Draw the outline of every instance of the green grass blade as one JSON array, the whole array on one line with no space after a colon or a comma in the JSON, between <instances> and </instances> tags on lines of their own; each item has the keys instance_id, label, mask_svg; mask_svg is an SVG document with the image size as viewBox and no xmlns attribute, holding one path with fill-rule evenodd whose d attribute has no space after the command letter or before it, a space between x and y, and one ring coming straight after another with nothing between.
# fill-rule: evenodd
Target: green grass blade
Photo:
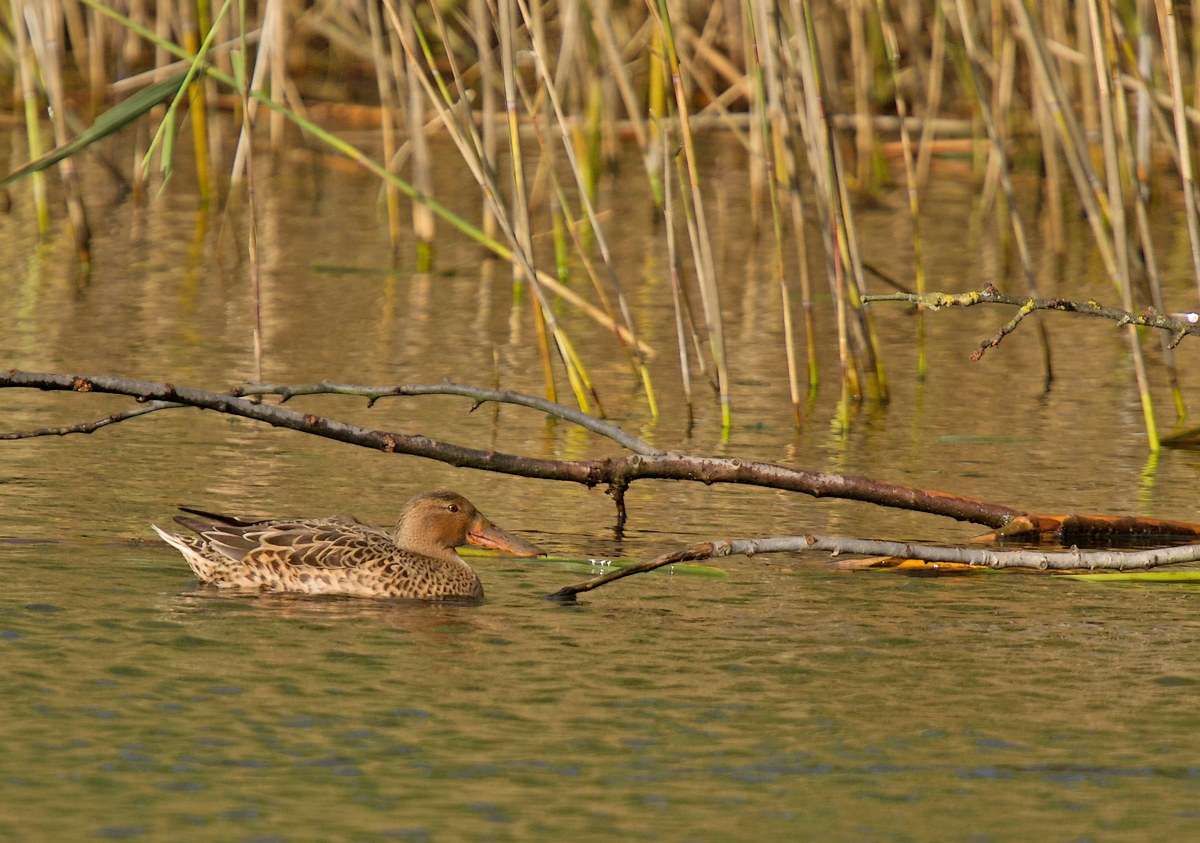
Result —
<instances>
[{"instance_id":1,"label":"green grass blade","mask_svg":"<svg viewBox=\"0 0 1200 843\"><path fill-rule=\"evenodd\" d=\"M1200 583L1200 571L1150 571L1148 572L1092 573L1082 574L1068 574L1060 575L1072 579L1093 582L1157 582L1180 583Z\"/></svg>"},{"instance_id":2,"label":"green grass blade","mask_svg":"<svg viewBox=\"0 0 1200 843\"><path fill-rule=\"evenodd\" d=\"M65 159L80 152L100 140L112 134L137 119L157 105L174 97L181 90L187 74L178 74L141 90L98 116L93 124L67 143L12 171L0 181L0 190L30 174L44 170Z\"/></svg>"}]
</instances>

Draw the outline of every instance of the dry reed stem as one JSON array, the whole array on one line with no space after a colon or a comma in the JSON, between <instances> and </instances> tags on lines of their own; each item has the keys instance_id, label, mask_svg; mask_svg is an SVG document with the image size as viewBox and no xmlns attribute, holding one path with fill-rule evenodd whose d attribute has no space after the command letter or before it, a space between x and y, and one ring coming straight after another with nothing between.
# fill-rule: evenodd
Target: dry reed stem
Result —
<instances>
[{"instance_id":1,"label":"dry reed stem","mask_svg":"<svg viewBox=\"0 0 1200 843\"><path fill-rule=\"evenodd\" d=\"M796 227L812 384L816 379L811 303L801 223L804 207L791 158L808 157L832 290L836 293L841 363L851 392L887 394L871 324L854 308L865 283L846 176L839 157L839 126L848 125L858 146L856 165L860 184L874 181L872 135L891 130L875 111L873 65L887 52L912 215L917 220L943 96L943 63L948 51L957 58L982 24L984 41L974 51L977 72L988 81L958 86L991 110L988 190L1001 191L1001 238L1011 230L1028 284L1034 277L1033 260L1007 178L1013 171L999 150L1003 142L1022 143L1027 111L1041 140L1052 249L1063 251L1063 179L1056 145L1061 149L1105 268L1131 308L1133 277L1144 264L1156 308L1164 302L1149 224L1148 173L1156 149L1172 156L1184 195L1192 268L1200 294L1200 210L1196 205L1191 139L1200 111L1184 99L1189 73L1200 74L1193 56L1184 55L1173 0L1138 0L1136 41L1124 29L1135 17L1098 0L1031 4L1024 0L958 0L959 27L950 27L941 1L922 14L915 4L815 3L793 0L778 7L756 0L715 5L698 32L685 22L685 4L664 0L614 10L609 0L566 0L556 5L521 1L523 27L516 22L516 2L503 3L499 33L510 38L507 80L520 70L511 51L516 40L532 38L531 62L547 93L523 112L506 112L514 164L521 169L520 132L532 121L556 121L582 197L578 216L553 192L560 247L571 237L590 276L596 275L575 225L588 221L610 278L599 289L617 289L622 318L616 329L640 349L590 198L599 173L598 160L614 136L604 115L623 105L653 191L661 196L663 140L655 123L646 124L637 95L643 73L651 113L664 114L668 67L683 156L677 159L681 186L671 217L686 219L726 424L729 396L717 283L694 146L701 110L710 110L744 141L739 126L750 125L755 152L774 172L770 175L752 161L751 190L774 181L775 267L780 267L780 218L788 210ZM440 22L441 6L420 7L422 19L437 18L441 47L425 48L424 71L410 74L410 115L420 113L421 92L435 103L444 126L454 123L482 193L495 192L494 104L498 84L487 67L491 42L487 0L474 0L469 9L473 42ZM114 55L136 56L134 29L112 26L96 0L82 2L52 5L64 13L76 64L98 92ZM372 40L381 84L388 78L378 26L364 5L317 0L296 14L302 26L327 36L338 50L366 58ZM561 340L545 297L554 289L533 264L531 201L527 196L506 213L513 268L530 282L538 310L576 387L588 390L568 339ZM264 35L250 88L257 93L269 77L275 101L298 102L281 58L285 44L284 0L260 3ZM461 71L454 69L457 96L439 98L416 79L473 52L483 103L472 115ZM132 0L129 15L197 49L186 27L186 0L149 7L141 0ZM17 44L27 109L36 101L33 62L21 58L19 25ZM192 111L197 150L203 149L205 107L196 99ZM1096 133L1104 154L1103 174L1096 173L1085 128ZM420 55L397 46L385 54L416 69ZM417 208L434 208L426 187L406 187ZM1136 343L1131 348L1144 402L1150 391ZM920 147L914 154L908 112L922 113ZM913 228L919 289L922 283L920 222ZM272 141L287 111L271 106ZM547 174L557 145L548 143L539 163ZM777 117L780 104L802 118L797 126ZM691 324L685 295L679 296L677 320ZM14 21L35 4L10 0ZM32 146L37 120L35 106L26 119ZM1168 358L1168 376L1182 412L1176 376ZM158 66L166 67L169 49L157 42ZM789 388L797 404L796 378L789 360ZM846 99L854 114L830 114ZM901 16L901 28L886 19L892 9ZM748 101L751 115L730 113ZM419 140L423 130L414 123L408 134ZM482 114L482 141L472 119ZM785 347L795 345L785 320ZM815 13L826 31L813 34ZM786 321L788 293L780 274ZM258 95L244 98L250 112ZM1166 92L1155 85L1165 72ZM385 0L393 15L399 0Z\"/></svg>"},{"instance_id":2,"label":"dry reed stem","mask_svg":"<svg viewBox=\"0 0 1200 843\"><path fill-rule=\"evenodd\" d=\"M931 50L929 74L929 81L925 95L925 118L922 123L915 177L918 189L923 189L928 182L938 118L941 104L946 46L946 18L942 2L936 2L934 8L934 23L931 38Z\"/></svg>"},{"instance_id":3,"label":"dry reed stem","mask_svg":"<svg viewBox=\"0 0 1200 843\"><path fill-rule=\"evenodd\" d=\"M671 285L675 327L678 345L681 383L686 408L689 430L694 416L690 368L685 331L686 320L684 309L684 297L676 244L673 194L670 164L672 158L669 148L669 129L662 127L655 120L654 129L662 145L661 160L664 169L661 181L663 188L663 200L662 204L669 274ZM698 354L698 359L703 363L703 356Z\"/></svg>"},{"instance_id":4,"label":"dry reed stem","mask_svg":"<svg viewBox=\"0 0 1200 843\"><path fill-rule=\"evenodd\" d=\"M783 189L778 176L780 159L776 152L786 146L783 136L789 130L783 114L781 93L778 89L774 33L765 0L750 0L747 4L747 28L751 38L749 53L757 59L750 64L754 69L754 107L758 115L759 129L756 135L761 138L761 152L767 191L771 210L774 270L780 293L784 334L784 349L794 426L798 430L802 423L801 401L795 349L795 341L784 256L784 229L780 196Z\"/></svg>"},{"instance_id":5,"label":"dry reed stem","mask_svg":"<svg viewBox=\"0 0 1200 843\"><path fill-rule=\"evenodd\" d=\"M490 34L491 17L487 0L470 0L470 17L476 51L481 93L480 118L482 126L479 147L479 156L486 166L494 171L496 167L497 139L497 129L496 62ZM481 229L492 238L496 235L497 225L490 201L483 197Z\"/></svg>"},{"instance_id":6,"label":"dry reed stem","mask_svg":"<svg viewBox=\"0 0 1200 843\"><path fill-rule=\"evenodd\" d=\"M979 48L970 30L968 18L963 17L963 8L961 0L958 7L958 20L962 28L967 68L972 86L979 90L976 104L991 145L991 159L995 165L997 180L1004 194L1008 211L1007 216L1017 250L1025 284L1030 296L1036 298L1038 294L1037 278L1024 227L1023 218L1017 203L1015 190L1012 184L1007 153L1003 139L1000 134L998 122L989 104L989 99L984 93ZM1044 378L1047 388L1053 379L1053 362L1047 329L1044 323L1038 322L1039 338L1043 353Z\"/></svg>"},{"instance_id":7,"label":"dry reed stem","mask_svg":"<svg viewBox=\"0 0 1200 843\"><path fill-rule=\"evenodd\" d=\"M422 71L412 56L399 49L399 32L389 29L388 40L391 48L395 78L406 82L408 96L405 111L408 139L412 154L412 183L417 190L426 195L433 195L433 166L431 150L425 133L423 94L417 77ZM430 208L422 203L413 203L411 207L412 227L417 243L417 272L429 272L433 264L433 245L436 234L436 219ZM415 24L415 11L406 2L400 21L409 37ZM431 6L437 18L439 29L445 30L437 5Z\"/></svg>"},{"instance_id":8,"label":"dry reed stem","mask_svg":"<svg viewBox=\"0 0 1200 843\"><path fill-rule=\"evenodd\" d=\"M263 376L263 349L261 263L259 257L257 241L257 200L255 186L254 156L252 139L254 117L249 106L250 96L250 81L246 74L244 51L234 56L235 79L242 104L241 113L242 121L241 134L247 141L245 149L245 181L248 269L250 277L252 304L252 342L255 377L260 381Z\"/></svg>"},{"instance_id":9,"label":"dry reed stem","mask_svg":"<svg viewBox=\"0 0 1200 843\"><path fill-rule=\"evenodd\" d=\"M368 25L373 63L380 100L381 136L383 158L389 169L396 156L396 142L393 116L398 109L393 76L390 62L385 54L385 37L377 4L370 2L367 6ZM392 182L384 182L388 232L394 258L399 253L401 234L399 191ZM409 133L411 138L423 137L419 130L414 134L410 120ZM423 189L414 176L414 185L419 189Z\"/></svg>"},{"instance_id":10,"label":"dry reed stem","mask_svg":"<svg viewBox=\"0 0 1200 843\"><path fill-rule=\"evenodd\" d=\"M544 293L547 277L535 269L529 233L528 204L525 199L519 125L516 109L514 74L515 62L511 34L516 27L501 29L501 61L505 79L506 108L512 148L514 199L520 210L517 223L499 201L500 193L489 170L478 158L479 138L473 120L465 119L454 107L455 101L436 70L421 28L414 19L414 33L421 44L427 65L440 87L436 92L424 73L417 74L430 103L439 109L444 125L487 196L491 199L498 222L513 248L506 258L513 260L514 273L521 273L529 282L534 294L535 320L544 319L548 334L554 339L576 399L585 412L592 403L602 413L598 395L571 342L556 320ZM450 66L461 104L466 107L465 88L456 63L451 61ZM553 391L553 377L547 345L542 352L549 390ZM402 45L408 54L417 56L417 49L401 33ZM388 11L396 30L400 31L394 6L389 0ZM515 22L515 9L508 0L504 17ZM517 227L522 213L525 221L525 235L518 234Z\"/></svg>"},{"instance_id":11,"label":"dry reed stem","mask_svg":"<svg viewBox=\"0 0 1200 843\"><path fill-rule=\"evenodd\" d=\"M1126 229L1126 214L1121 171L1117 159L1117 122L1122 116L1114 111L1114 85L1110 74L1105 70L1113 65L1107 49L1112 40L1111 21L1107 16L1102 16L1096 0L1087 0L1088 23L1098 88L1099 116L1108 195L1109 220L1111 225L1116 269L1116 277L1122 298L1122 306L1128 311L1133 310L1132 279L1130 273L1129 241ZM1144 423L1150 451L1158 450L1159 442L1147 370L1135 326L1131 325L1126 328L1143 412Z\"/></svg>"},{"instance_id":12,"label":"dry reed stem","mask_svg":"<svg viewBox=\"0 0 1200 843\"><path fill-rule=\"evenodd\" d=\"M899 50L897 34L889 18L884 0L875 0L894 91L894 99L899 120L905 179L908 197L908 207L912 230L913 265L917 291L919 295L924 293L926 288L921 230L920 197L911 139L905 123L908 112L907 102L901 92ZM927 366L925 340L925 315L923 309L917 308L918 377L924 379Z\"/></svg>"},{"instance_id":13,"label":"dry reed stem","mask_svg":"<svg viewBox=\"0 0 1200 843\"><path fill-rule=\"evenodd\" d=\"M1182 69L1179 62L1179 47L1173 0L1155 0L1166 57L1166 68L1171 91L1171 99L1174 118L1175 142L1179 150L1178 160L1183 192L1193 271L1199 294L1200 290L1200 213L1198 213L1188 126L1184 111Z\"/></svg>"},{"instance_id":14,"label":"dry reed stem","mask_svg":"<svg viewBox=\"0 0 1200 843\"><path fill-rule=\"evenodd\" d=\"M648 369L638 347L635 321L615 270L608 242L595 211L591 196L594 186L589 184L571 141L567 117L557 94L555 85L543 58L547 51L546 45L535 31L532 54L537 71L541 77L561 135L564 150L572 173L575 177L579 200L592 235L595 239L609 282L621 313L623 321L633 341L628 346L636 370L640 375L652 416L657 417L658 413ZM527 27L530 23L529 4L524 0L517 1ZM597 283L597 291L606 303L607 298ZM579 254L584 258L584 251L580 242ZM566 205L564 196L562 200L564 209Z\"/></svg>"},{"instance_id":15,"label":"dry reed stem","mask_svg":"<svg viewBox=\"0 0 1200 843\"><path fill-rule=\"evenodd\" d=\"M26 136L30 160L37 160L45 151L42 143L39 113L39 96L36 86L37 73L34 46L30 39L25 20L27 9L32 15L34 5L28 0L10 0L10 4L19 70L20 96L24 107ZM44 236L50 232L51 224L44 173L38 172L33 174L31 181L38 234Z\"/></svg>"},{"instance_id":16,"label":"dry reed stem","mask_svg":"<svg viewBox=\"0 0 1200 843\"><path fill-rule=\"evenodd\" d=\"M683 188L680 195L686 195L685 205L694 257L694 268L698 278L710 349L714 359L722 417L722 430L727 435L731 426L731 400L723 321L721 312L719 286L716 279L711 241L700 182L699 164L692 130L689 123L689 111L671 19L666 0L647 0L647 5L659 24L675 98L675 116L678 121L683 148L683 161L678 168Z\"/></svg>"}]
</instances>

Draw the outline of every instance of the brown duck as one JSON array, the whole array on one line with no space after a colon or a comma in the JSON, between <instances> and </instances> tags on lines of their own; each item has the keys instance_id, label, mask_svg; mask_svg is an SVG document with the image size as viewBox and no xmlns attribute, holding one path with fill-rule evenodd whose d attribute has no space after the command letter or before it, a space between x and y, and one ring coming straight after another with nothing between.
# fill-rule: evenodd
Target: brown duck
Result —
<instances>
[{"instance_id":1,"label":"brown duck","mask_svg":"<svg viewBox=\"0 0 1200 843\"><path fill-rule=\"evenodd\" d=\"M495 526L461 495L446 490L419 494L405 504L393 533L364 524L350 515L311 519L274 519L257 521L186 509L209 520L178 516L174 519L198 535L178 535L151 525L166 542L180 551L200 582L227 589L434 600L482 598L484 590L475 572L454 550L467 543L522 556L540 555L543 550Z\"/></svg>"}]
</instances>

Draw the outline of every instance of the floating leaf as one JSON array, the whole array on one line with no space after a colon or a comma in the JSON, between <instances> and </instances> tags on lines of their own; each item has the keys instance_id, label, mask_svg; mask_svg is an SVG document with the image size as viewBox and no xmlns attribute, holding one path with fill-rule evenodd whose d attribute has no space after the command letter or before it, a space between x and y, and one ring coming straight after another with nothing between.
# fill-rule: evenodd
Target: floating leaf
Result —
<instances>
[{"instance_id":1,"label":"floating leaf","mask_svg":"<svg viewBox=\"0 0 1200 843\"><path fill-rule=\"evenodd\" d=\"M928 576L971 573L987 573L996 571L987 567L955 562L933 562L917 559L905 559L897 557L867 557L863 558L836 560L834 564L839 570L856 571L894 571L911 575Z\"/></svg>"}]
</instances>

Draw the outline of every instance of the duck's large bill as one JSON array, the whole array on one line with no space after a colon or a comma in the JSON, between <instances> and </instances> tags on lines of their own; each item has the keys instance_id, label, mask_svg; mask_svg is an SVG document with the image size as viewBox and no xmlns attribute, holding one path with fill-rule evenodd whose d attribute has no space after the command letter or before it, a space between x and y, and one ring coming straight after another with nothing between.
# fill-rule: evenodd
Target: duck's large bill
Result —
<instances>
[{"instance_id":1,"label":"duck's large bill","mask_svg":"<svg viewBox=\"0 0 1200 843\"><path fill-rule=\"evenodd\" d=\"M527 557L545 555L545 551L527 541L485 521L482 525L477 526L468 532L467 539L470 544L480 547L502 552L512 556Z\"/></svg>"}]
</instances>

